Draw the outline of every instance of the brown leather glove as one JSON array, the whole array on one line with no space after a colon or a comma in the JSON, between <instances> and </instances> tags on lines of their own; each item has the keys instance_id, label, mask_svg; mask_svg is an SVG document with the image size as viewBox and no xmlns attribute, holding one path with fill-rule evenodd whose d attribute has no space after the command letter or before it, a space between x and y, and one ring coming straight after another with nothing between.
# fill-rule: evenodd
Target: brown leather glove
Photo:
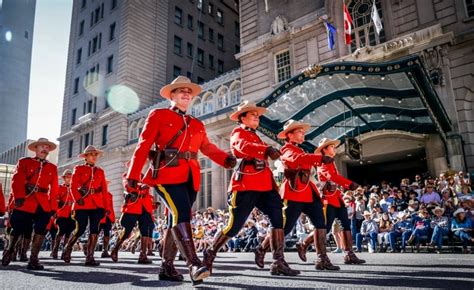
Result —
<instances>
[{"instance_id":1,"label":"brown leather glove","mask_svg":"<svg viewBox=\"0 0 474 290\"><path fill-rule=\"evenodd\" d=\"M237 161L236 157L232 155L228 155L225 160L224 163L224 167L229 169L230 168L234 168L236 166L237 162Z\"/></svg>"},{"instance_id":2,"label":"brown leather glove","mask_svg":"<svg viewBox=\"0 0 474 290\"><path fill-rule=\"evenodd\" d=\"M138 190L138 181L133 179L127 179L126 191L130 193L139 191Z\"/></svg>"},{"instance_id":3,"label":"brown leather glove","mask_svg":"<svg viewBox=\"0 0 474 290\"><path fill-rule=\"evenodd\" d=\"M76 201L78 205L83 206L84 204L84 200L85 199L81 198Z\"/></svg>"},{"instance_id":4,"label":"brown leather glove","mask_svg":"<svg viewBox=\"0 0 474 290\"><path fill-rule=\"evenodd\" d=\"M326 155L323 155L321 159L321 162L324 164L328 164L333 162L334 160L335 159Z\"/></svg>"},{"instance_id":5,"label":"brown leather glove","mask_svg":"<svg viewBox=\"0 0 474 290\"><path fill-rule=\"evenodd\" d=\"M273 161L274 160L278 159L281 155L280 151L277 149L269 145L265 151L265 155L266 157L270 157Z\"/></svg>"}]
</instances>

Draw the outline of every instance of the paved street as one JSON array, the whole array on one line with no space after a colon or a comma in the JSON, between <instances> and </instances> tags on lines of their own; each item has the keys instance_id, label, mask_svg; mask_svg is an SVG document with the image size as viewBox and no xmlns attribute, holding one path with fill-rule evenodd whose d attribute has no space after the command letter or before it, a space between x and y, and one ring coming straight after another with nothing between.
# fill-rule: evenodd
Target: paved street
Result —
<instances>
[{"instance_id":1,"label":"paved street","mask_svg":"<svg viewBox=\"0 0 474 290\"><path fill-rule=\"evenodd\" d=\"M343 269L338 272L317 272L310 263L305 264L300 262L295 252L287 253L288 261L303 273L299 277L291 277L271 276L268 271L269 262L266 265L266 269L260 270L253 264L253 253L221 253L217 259L216 267L212 277L206 280L206 284L202 288L243 288L266 289L290 288L299 289L324 288L378 288L382 287L425 288L441 288L474 289L474 256L457 254L363 254L359 256L368 260L368 265L356 266L342 265L342 254L331 254L330 258ZM14 262L8 268L0 267L0 289L7 289L104 289L112 287L125 289L161 287L172 288L190 288L189 277L185 274L185 283L158 282L157 274L160 261L159 257L153 257L154 265L136 265L137 254L121 253L119 263L114 263L107 259L98 259L103 263L97 268L83 267L84 257L76 253L70 266L46 257L47 253L42 253L43 261L46 268L44 271L32 272L25 269L26 263ZM186 273L183 261L177 261L177 267L181 272ZM314 260L314 252L310 252L308 257ZM267 254L267 263L271 256Z\"/></svg>"}]
</instances>

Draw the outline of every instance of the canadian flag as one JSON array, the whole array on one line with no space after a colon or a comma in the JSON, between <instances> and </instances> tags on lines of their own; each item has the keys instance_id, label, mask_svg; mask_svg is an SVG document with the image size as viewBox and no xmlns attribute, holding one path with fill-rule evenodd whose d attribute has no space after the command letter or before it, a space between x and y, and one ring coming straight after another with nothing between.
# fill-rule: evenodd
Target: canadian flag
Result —
<instances>
[{"instance_id":1,"label":"canadian flag","mask_svg":"<svg viewBox=\"0 0 474 290\"><path fill-rule=\"evenodd\" d=\"M347 7L343 0L344 19L344 24L345 42L346 44L350 44L352 39L351 34L352 24L353 22Z\"/></svg>"}]
</instances>

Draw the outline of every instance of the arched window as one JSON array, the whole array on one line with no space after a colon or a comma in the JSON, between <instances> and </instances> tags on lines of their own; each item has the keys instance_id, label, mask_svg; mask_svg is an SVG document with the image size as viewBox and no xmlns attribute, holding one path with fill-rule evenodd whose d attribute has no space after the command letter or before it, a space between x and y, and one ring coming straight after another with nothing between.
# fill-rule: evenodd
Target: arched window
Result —
<instances>
[{"instance_id":1,"label":"arched window","mask_svg":"<svg viewBox=\"0 0 474 290\"><path fill-rule=\"evenodd\" d=\"M352 0L348 5L348 9L351 15L353 22L351 50L353 52L358 48L369 46L374 46L381 43L385 42L385 33L384 29L381 30L380 35L377 34L374 25L374 23L371 17L372 6L374 2L373 0ZM382 24L384 21L380 0L375 0L376 5Z\"/></svg>"},{"instance_id":2,"label":"arched window","mask_svg":"<svg viewBox=\"0 0 474 290\"><path fill-rule=\"evenodd\" d=\"M137 122L135 121L133 121L130 126L129 129L129 140L133 140L138 138L137 131Z\"/></svg>"},{"instance_id":3,"label":"arched window","mask_svg":"<svg viewBox=\"0 0 474 290\"><path fill-rule=\"evenodd\" d=\"M241 85L240 81L235 81L231 84L230 89L230 104L236 104L240 103L241 97Z\"/></svg>"},{"instance_id":4,"label":"arched window","mask_svg":"<svg viewBox=\"0 0 474 290\"><path fill-rule=\"evenodd\" d=\"M202 113L201 99L197 97L196 98L194 102L191 107L191 114L196 117L201 115Z\"/></svg>"},{"instance_id":5,"label":"arched window","mask_svg":"<svg viewBox=\"0 0 474 290\"><path fill-rule=\"evenodd\" d=\"M207 92L203 97L203 114L205 114L210 113L214 111L214 97L212 93L213 92Z\"/></svg>"},{"instance_id":6,"label":"arched window","mask_svg":"<svg viewBox=\"0 0 474 290\"><path fill-rule=\"evenodd\" d=\"M218 103L217 105L219 109L229 106L230 104L228 92L228 88L225 86L221 86L217 91L217 95Z\"/></svg>"},{"instance_id":7,"label":"arched window","mask_svg":"<svg viewBox=\"0 0 474 290\"><path fill-rule=\"evenodd\" d=\"M137 136L141 136L140 135L142 131L144 126L145 120L144 118L141 118L138 123L137 126Z\"/></svg>"}]
</instances>

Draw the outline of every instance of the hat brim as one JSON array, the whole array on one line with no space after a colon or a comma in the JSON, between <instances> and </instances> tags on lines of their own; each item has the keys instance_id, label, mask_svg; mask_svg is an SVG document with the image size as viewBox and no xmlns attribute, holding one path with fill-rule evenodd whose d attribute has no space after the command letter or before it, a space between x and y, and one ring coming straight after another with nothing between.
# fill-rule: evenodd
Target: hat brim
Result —
<instances>
[{"instance_id":1,"label":"hat brim","mask_svg":"<svg viewBox=\"0 0 474 290\"><path fill-rule=\"evenodd\" d=\"M48 141L43 141L39 142L37 141L28 145L28 149L31 151L35 151L37 146L42 145L48 145L50 147L50 151L56 150L57 146L55 143Z\"/></svg>"},{"instance_id":2,"label":"hat brim","mask_svg":"<svg viewBox=\"0 0 474 290\"><path fill-rule=\"evenodd\" d=\"M244 113L246 112L253 111L257 111L258 115L260 116L264 114L267 110L267 109L263 107L252 106L250 107L246 107L242 109L232 113L229 117L230 119L231 120L236 122L239 121L239 116Z\"/></svg>"},{"instance_id":3,"label":"hat brim","mask_svg":"<svg viewBox=\"0 0 474 290\"><path fill-rule=\"evenodd\" d=\"M445 209L443 208L435 208L431 211L434 213L437 213L435 212L440 211L442 215L445 211Z\"/></svg>"},{"instance_id":4,"label":"hat brim","mask_svg":"<svg viewBox=\"0 0 474 290\"><path fill-rule=\"evenodd\" d=\"M192 91L191 95L194 97L198 95L202 92L202 87L197 84L193 83L177 83L173 84L170 84L166 85L160 90L160 94L163 98L170 99L171 99L171 95L172 91L178 88L188 88Z\"/></svg>"},{"instance_id":5,"label":"hat brim","mask_svg":"<svg viewBox=\"0 0 474 290\"><path fill-rule=\"evenodd\" d=\"M314 153L316 154L320 154L322 149L328 146L333 144L335 147L340 146L338 145L342 142L339 140L328 140L328 141L324 143L317 148Z\"/></svg>"},{"instance_id":6,"label":"hat brim","mask_svg":"<svg viewBox=\"0 0 474 290\"><path fill-rule=\"evenodd\" d=\"M298 124L293 124L289 126L284 130L280 132L277 136L278 139L285 139L287 138L286 134L290 132L299 128L302 128L305 132L311 127L309 124L305 123L296 123Z\"/></svg>"},{"instance_id":7,"label":"hat brim","mask_svg":"<svg viewBox=\"0 0 474 290\"><path fill-rule=\"evenodd\" d=\"M95 150L91 151L82 153L77 157L81 158L85 158L87 155L96 153L100 155L104 154L103 153L103 151L99 150Z\"/></svg>"}]
</instances>

